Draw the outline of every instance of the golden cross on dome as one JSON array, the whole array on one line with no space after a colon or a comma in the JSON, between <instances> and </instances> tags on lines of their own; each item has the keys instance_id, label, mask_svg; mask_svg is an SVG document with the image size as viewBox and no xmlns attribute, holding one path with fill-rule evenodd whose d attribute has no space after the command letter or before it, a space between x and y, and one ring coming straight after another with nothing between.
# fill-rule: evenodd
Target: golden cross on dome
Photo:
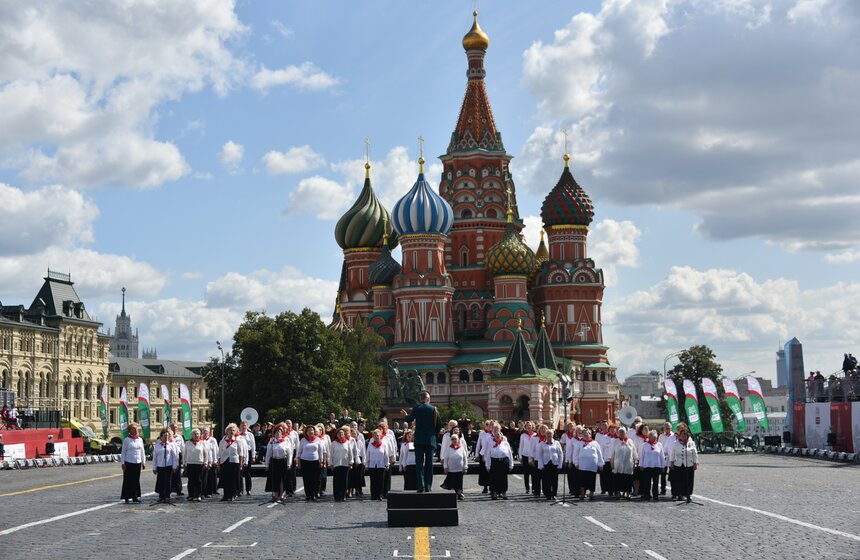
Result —
<instances>
[{"instance_id":1,"label":"golden cross on dome","mask_svg":"<svg viewBox=\"0 0 860 560\"><path fill-rule=\"evenodd\" d=\"M522 320L523 319L519 318L518 319L517 325L518 331L521 331L522 329Z\"/></svg>"},{"instance_id":2,"label":"golden cross on dome","mask_svg":"<svg viewBox=\"0 0 860 560\"><path fill-rule=\"evenodd\" d=\"M370 142L369 138L365 138L364 143L365 143L366 159L365 167L366 171L366 178L369 178L369 171L371 166L370 163Z\"/></svg>"},{"instance_id":3,"label":"golden cross on dome","mask_svg":"<svg viewBox=\"0 0 860 560\"><path fill-rule=\"evenodd\" d=\"M569 167L569 163L570 157L568 151L568 136L569 134L568 129L563 129L562 134L563 132L564 138L564 154L563 158L565 162L565 167Z\"/></svg>"},{"instance_id":4,"label":"golden cross on dome","mask_svg":"<svg viewBox=\"0 0 860 560\"><path fill-rule=\"evenodd\" d=\"M423 149L424 139L423 135L419 135L418 139L419 143L419 159L420 173L423 173L424 169L423 168L424 162L423 153Z\"/></svg>"},{"instance_id":5,"label":"golden cross on dome","mask_svg":"<svg viewBox=\"0 0 860 560\"><path fill-rule=\"evenodd\" d=\"M507 209L506 214L508 223L512 223L512 190L509 185L506 187L507 203Z\"/></svg>"}]
</instances>

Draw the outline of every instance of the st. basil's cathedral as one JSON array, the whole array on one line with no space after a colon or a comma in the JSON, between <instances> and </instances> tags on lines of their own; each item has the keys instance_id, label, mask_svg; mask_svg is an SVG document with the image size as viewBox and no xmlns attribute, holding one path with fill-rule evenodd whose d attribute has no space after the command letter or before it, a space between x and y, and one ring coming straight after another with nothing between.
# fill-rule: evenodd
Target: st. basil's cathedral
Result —
<instances>
[{"instance_id":1,"label":"st. basil's cathedral","mask_svg":"<svg viewBox=\"0 0 860 560\"><path fill-rule=\"evenodd\" d=\"M590 198L572 176L567 153L559 180L546 197L541 209L544 230L536 253L523 242L514 181L509 169L512 156L507 153L490 106L485 81L484 59L489 45L488 35L480 28L475 11L474 23L462 42L468 61L466 93L446 152L441 158L443 169L438 193L426 182L421 155L417 182L388 212L373 192L368 161L364 186L355 204L338 220L334 236L345 254L332 329L365 325L384 339L379 361L396 360L401 374L421 377L435 404L466 400L488 417L503 420L527 419L556 422L561 416L559 373L572 379L570 411L580 423L615 417L620 393L614 369L609 363L603 337L601 310L604 288L604 274L587 255L587 237L595 212ZM389 386L386 393L390 408L397 409L395 389ZM403 262L395 260L390 251L400 244Z\"/></svg>"}]
</instances>

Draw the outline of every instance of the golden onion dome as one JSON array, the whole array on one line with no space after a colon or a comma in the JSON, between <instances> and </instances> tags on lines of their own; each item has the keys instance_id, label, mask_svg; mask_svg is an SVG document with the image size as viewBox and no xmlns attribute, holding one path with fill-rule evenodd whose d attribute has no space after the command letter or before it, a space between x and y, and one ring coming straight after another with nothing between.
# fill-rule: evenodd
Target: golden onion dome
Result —
<instances>
[{"instance_id":1,"label":"golden onion dome","mask_svg":"<svg viewBox=\"0 0 860 560\"><path fill-rule=\"evenodd\" d=\"M524 243L520 239L512 223L509 222L504 235L500 241L492 246L487 253L486 260L486 267L493 276L506 275L515 275L528 276L533 273L536 262L535 253Z\"/></svg>"},{"instance_id":2,"label":"golden onion dome","mask_svg":"<svg viewBox=\"0 0 860 560\"><path fill-rule=\"evenodd\" d=\"M477 21L478 11L473 11L474 20L473 25L468 33L464 37L462 42L463 46L466 51L473 50L487 50L489 43L489 38L485 32L481 28Z\"/></svg>"}]
</instances>

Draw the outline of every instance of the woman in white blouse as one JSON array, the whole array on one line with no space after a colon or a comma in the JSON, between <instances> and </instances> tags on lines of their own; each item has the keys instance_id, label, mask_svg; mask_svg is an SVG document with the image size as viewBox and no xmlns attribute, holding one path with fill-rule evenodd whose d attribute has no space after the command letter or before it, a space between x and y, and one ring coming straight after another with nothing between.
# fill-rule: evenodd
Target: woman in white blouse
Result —
<instances>
[{"instance_id":1,"label":"woman in white blouse","mask_svg":"<svg viewBox=\"0 0 860 560\"><path fill-rule=\"evenodd\" d=\"M459 500L463 500L463 476L468 467L468 452L465 445L460 443L460 438L458 434L453 434L450 439L451 442L448 448L442 463L444 471L447 476L447 489L455 491Z\"/></svg>"},{"instance_id":2,"label":"woman in white blouse","mask_svg":"<svg viewBox=\"0 0 860 560\"><path fill-rule=\"evenodd\" d=\"M511 447L507 439L501 432L501 425L497 422L492 425L492 433L489 441L485 443L485 466L489 472L489 484L492 500L502 499L507 501L508 474L513 468L513 456Z\"/></svg>"},{"instance_id":3,"label":"woman in white blouse","mask_svg":"<svg viewBox=\"0 0 860 560\"><path fill-rule=\"evenodd\" d=\"M649 433L648 440L642 445L642 452L640 456L640 491L643 501L648 501L652 496L654 501L658 501L659 497L659 483L660 475L665 465L665 455L662 444L658 440L657 432L652 429Z\"/></svg>"},{"instance_id":4,"label":"woman in white blouse","mask_svg":"<svg viewBox=\"0 0 860 560\"><path fill-rule=\"evenodd\" d=\"M183 464L188 480L188 501L202 501L203 493L204 467L209 463L209 446L204 440L200 439L201 433L199 429L193 429L191 435L191 439L185 443L183 457Z\"/></svg>"},{"instance_id":5,"label":"woman in white blouse","mask_svg":"<svg viewBox=\"0 0 860 560\"><path fill-rule=\"evenodd\" d=\"M685 498L687 503L691 502L694 480L694 474L698 467L698 457L696 445L690 436L689 430L685 424L679 424L676 433L676 440L673 445L670 455L670 468L674 471L673 484L673 501ZM675 484L678 487L676 491Z\"/></svg>"},{"instance_id":6,"label":"woman in white blouse","mask_svg":"<svg viewBox=\"0 0 860 560\"><path fill-rule=\"evenodd\" d=\"M220 501L235 501L238 496L238 491L239 473L243 467L244 459L243 443L237 437L238 428L235 423L229 423L225 430L225 435L222 439L219 445L219 472L224 494Z\"/></svg>"},{"instance_id":7,"label":"woman in white blouse","mask_svg":"<svg viewBox=\"0 0 860 560\"><path fill-rule=\"evenodd\" d=\"M638 454L635 445L627 436L627 429L623 427L619 427L617 432L618 438L613 442L612 458L610 462L613 472L613 486L617 493L616 499L624 498L629 501L631 499L630 494L632 487L634 467L638 464Z\"/></svg>"},{"instance_id":8,"label":"woman in white blouse","mask_svg":"<svg viewBox=\"0 0 860 560\"><path fill-rule=\"evenodd\" d=\"M282 422L275 427L273 436L268 441L264 460L267 473L268 473L265 491L272 493L272 502L283 502L289 485L290 466L293 459L293 440L286 435L286 425Z\"/></svg>"},{"instance_id":9,"label":"woman in white blouse","mask_svg":"<svg viewBox=\"0 0 860 560\"><path fill-rule=\"evenodd\" d=\"M370 485L371 499L380 502L385 491L385 473L389 469L390 461L390 454L389 447L383 440L382 432L378 429L372 432L372 439L366 450L367 464L370 480Z\"/></svg>"},{"instance_id":10,"label":"woman in white blouse","mask_svg":"<svg viewBox=\"0 0 860 560\"><path fill-rule=\"evenodd\" d=\"M584 429L582 433L582 443L575 452L574 459L574 464L577 469L577 477L579 485L579 491L580 501L585 500L585 491L589 491L589 500L593 502L596 479L596 474L603 468L604 462L601 448L599 443L592 439L592 433L590 429Z\"/></svg>"},{"instance_id":11,"label":"woman in white blouse","mask_svg":"<svg viewBox=\"0 0 860 560\"><path fill-rule=\"evenodd\" d=\"M563 458L564 454L560 442L554 439L554 432L548 429L545 434L545 441L537 443L533 448L538 462L538 468L541 472L542 491L547 500L556 500L558 485L558 475L563 465Z\"/></svg>"},{"instance_id":12,"label":"woman in white blouse","mask_svg":"<svg viewBox=\"0 0 860 560\"><path fill-rule=\"evenodd\" d=\"M127 504L131 500L136 503L141 502L140 476L141 470L145 470L146 466L146 460L143 442L138 435L138 428L136 424L130 424L128 427L128 435L123 442L121 454L121 462L123 473L123 481L121 493L121 497Z\"/></svg>"},{"instance_id":13,"label":"woman in white blouse","mask_svg":"<svg viewBox=\"0 0 860 560\"><path fill-rule=\"evenodd\" d=\"M333 495L335 502L341 502L345 501L347 490L348 473L354 463L353 448L353 444L346 434L348 429L341 428L336 431L336 436L330 445L330 451L328 464L333 471Z\"/></svg>"},{"instance_id":14,"label":"woman in white blouse","mask_svg":"<svg viewBox=\"0 0 860 560\"><path fill-rule=\"evenodd\" d=\"M305 428L304 438L300 441L297 460L297 467L301 470L305 491L305 501L318 501L319 495L320 470L325 468L326 451L325 442L317 435L315 426L310 425Z\"/></svg>"},{"instance_id":15,"label":"woman in white blouse","mask_svg":"<svg viewBox=\"0 0 860 560\"><path fill-rule=\"evenodd\" d=\"M404 441L400 448L399 463L400 471L403 475L404 481L404 490L417 490L417 484L416 461L414 445L414 433L410 430L404 431Z\"/></svg>"},{"instance_id":16,"label":"woman in white blouse","mask_svg":"<svg viewBox=\"0 0 860 560\"><path fill-rule=\"evenodd\" d=\"M347 497L350 498L356 495L362 495L365 484L364 478L364 474L366 459L366 442L364 436L360 431L356 422L350 423L350 431L349 436L353 445L354 460L353 467L349 472Z\"/></svg>"},{"instance_id":17,"label":"woman in white blouse","mask_svg":"<svg viewBox=\"0 0 860 560\"><path fill-rule=\"evenodd\" d=\"M159 497L157 503L165 503L169 501L172 487L172 477L174 472L178 470L179 463L177 446L171 437L172 433L167 427L161 430L160 436L153 447L153 472L156 476L156 485L155 490Z\"/></svg>"}]
</instances>

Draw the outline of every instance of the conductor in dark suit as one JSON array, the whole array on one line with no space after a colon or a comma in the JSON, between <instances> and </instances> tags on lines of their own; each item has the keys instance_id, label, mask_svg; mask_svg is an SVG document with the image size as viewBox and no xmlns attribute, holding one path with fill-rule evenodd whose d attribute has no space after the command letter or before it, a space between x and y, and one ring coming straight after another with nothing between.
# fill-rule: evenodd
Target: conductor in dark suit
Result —
<instances>
[{"instance_id":1,"label":"conductor in dark suit","mask_svg":"<svg viewBox=\"0 0 860 560\"><path fill-rule=\"evenodd\" d=\"M419 395L420 404L412 409L411 413L407 414L405 410L400 410L408 424L415 422L414 443L418 493L431 491L432 486L433 462L437 440L437 434L442 430L442 423L437 408L429 404L430 394L423 390Z\"/></svg>"}]
</instances>

